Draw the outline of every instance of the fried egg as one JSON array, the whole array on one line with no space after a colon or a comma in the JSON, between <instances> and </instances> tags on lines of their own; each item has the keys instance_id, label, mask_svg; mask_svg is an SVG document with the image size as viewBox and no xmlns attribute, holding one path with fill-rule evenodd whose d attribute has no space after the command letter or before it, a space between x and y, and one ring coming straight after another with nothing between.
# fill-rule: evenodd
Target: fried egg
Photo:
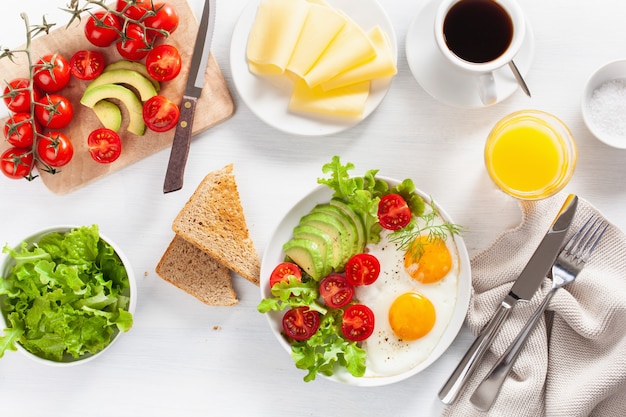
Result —
<instances>
[{"instance_id":1,"label":"fried egg","mask_svg":"<svg viewBox=\"0 0 626 417\"><path fill-rule=\"evenodd\" d=\"M367 245L366 251L377 257L381 265L381 272L377 281L368 286L360 286L355 288L358 300L372 309L375 316L375 328L373 334L361 344L367 354L367 376L394 376L410 370L424 362L435 348L452 318L456 302L459 271L459 255L453 238L441 239L432 239L427 236L418 236L407 250L399 250L398 245L390 240L391 231L382 231L380 243Z\"/></svg>"}]
</instances>

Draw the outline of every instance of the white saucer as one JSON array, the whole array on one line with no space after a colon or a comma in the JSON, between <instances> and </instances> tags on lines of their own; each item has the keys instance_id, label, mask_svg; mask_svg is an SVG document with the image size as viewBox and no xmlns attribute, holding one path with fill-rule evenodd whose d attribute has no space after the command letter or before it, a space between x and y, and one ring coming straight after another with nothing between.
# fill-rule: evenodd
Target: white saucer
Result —
<instances>
[{"instance_id":1,"label":"white saucer","mask_svg":"<svg viewBox=\"0 0 626 417\"><path fill-rule=\"evenodd\" d=\"M471 108L486 107L481 101L477 89L477 83L473 77L454 68L447 62L437 47L433 32L433 24L439 1L431 1L422 8L408 29L406 40L406 53L409 66L416 80L426 92L439 101L452 106ZM506 66L495 71L494 75L497 91L497 104L513 94L519 87L510 67ZM534 35L530 26L527 21L526 34L524 42L514 61L521 74L525 76L529 71L534 53ZM532 93L532 85L528 86Z\"/></svg>"}]
</instances>

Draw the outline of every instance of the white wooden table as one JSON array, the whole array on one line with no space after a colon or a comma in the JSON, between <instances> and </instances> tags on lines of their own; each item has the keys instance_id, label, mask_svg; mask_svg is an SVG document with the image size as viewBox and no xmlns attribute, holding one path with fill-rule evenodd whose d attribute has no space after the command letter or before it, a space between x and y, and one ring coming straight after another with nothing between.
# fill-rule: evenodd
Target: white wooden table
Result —
<instances>
[{"instance_id":1,"label":"white wooden table","mask_svg":"<svg viewBox=\"0 0 626 417\"><path fill-rule=\"evenodd\" d=\"M427 0L380 0L394 24L399 48L398 73L384 102L368 119L348 131L328 137L296 137L282 133L258 120L236 95L228 59L232 30L247 0L219 0L213 51L233 92L237 107L233 118L194 138L186 172L185 187L179 192L162 195L162 184L169 153L168 149L68 195L54 195L40 182L0 180L0 242L14 244L34 230L56 224L95 224L125 249L138 277L139 298L134 328L100 359L75 368L44 367L13 351L0 360L0 407L3 415L38 416L176 416L435 416L443 409L435 395L474 337L464 328L448 352L422 374L391 386L359 389L320 379L307 384L269 330L265 317L256 311L260 290L240 277L232 278L240 300L236 307L208 307L159 278L153 270L172 237L171 222L205 174L233 162L250 233L261 256L275 226L286 211L315 185L323 164L336 154L356 165L355 173L377 167L384 176L413 179L419 188L431 194L459 224L467 225L466 242L471 255L487 246L497 234L519 222L517 202L493 188L484 168L482 154L486 134L497 120L510 112L527 108L549 111L564 120L573 132L579 148L578 168L567 189L591 201L613 222L626 231L626 189L624 185L626 152L609 148L592 137L583 124L579 101L585 81L598 66L626 56L626 2L617 0L567 1L520 0L535 33L535 58L526 79L534 96L530 99L518 90L508 99L490 108L465 110L443 105L429 96L412 77L405 54L405 37L411 21ZM33 22L45 12L49 21L65 22L68 15L58 10L64 1L27 0L17 3L4 2L0 18L1 44L15 47L23 42L23 25L18 12L27 11ZM189 0L199 17L202 0Z\"/></svg>"}]
</instances>

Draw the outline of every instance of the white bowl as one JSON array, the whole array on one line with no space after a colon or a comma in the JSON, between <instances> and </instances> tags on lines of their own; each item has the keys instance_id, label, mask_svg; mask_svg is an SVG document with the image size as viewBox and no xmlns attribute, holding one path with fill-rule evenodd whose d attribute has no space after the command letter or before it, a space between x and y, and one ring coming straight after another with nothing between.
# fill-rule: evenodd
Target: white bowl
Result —
<instances>
[{"instance_id":1,"label":"white bowl","mask_svg":"<svg viewBox=\"0 0 626 417\"><path fill-rule=\"evenodd\" d=\"M24 355L37 362L48 365L62 367L72 366L89 362L108 350L119 337L121 332L116 328L110 342L105 348L94 354L86 354L76 359L69 354L65 354L61 362L41 357L26 350L20 343L16 343L17 349ZM119 257L127 272L129 283L129 287L124 294L129 297L128 311L133 314L135 310L137 299L137 295L136 279L129 260L116 243L99 232L100 238L111 246ZM55 232L64 233L81 226L69 225L61 225L47 228L25 238L13 247L18 250L23 242L30 244L37 242L45 235ZM0 276L6 277L16 261L7 254L2 253L0 260ZM1 330L7 327L7 320L1 309L4 303L4 295L0 297L0 320Z\"/></svg>"},{"instance_id":2,"label":"white bowl","mask_svg":"<svg viewBox=\"0 0 626 417\"><path fill-rule=\"evenodd\" d=\"M618 60L609 63L598 69L589 79L585 87L582 99L582 111L583 119L587 127L596 138L606 144L615 148L626 149L626 60ZM622 96L620 101L618 96Z\"/></svg>"}]
</instances>

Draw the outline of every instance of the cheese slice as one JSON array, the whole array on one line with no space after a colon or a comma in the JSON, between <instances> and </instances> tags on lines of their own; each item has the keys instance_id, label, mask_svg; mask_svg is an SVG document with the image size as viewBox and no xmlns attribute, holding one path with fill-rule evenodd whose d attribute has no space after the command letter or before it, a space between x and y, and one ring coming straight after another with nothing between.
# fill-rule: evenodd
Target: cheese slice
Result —
<instances>
[{"instance_id":1,"label":"cheese slice","mask_svg":"<svg viewBox=\"0 0 626 417\"><path fill-rule=\"evenodd\" d=\"M310 71L304 75L304 79L310 87L314 87L332 78L338 74L350 68L361 64L375 57L376 51L372 43L366 33L353 21L346 16L346 24L329 46Z\"/></svg>"},{"instance_id":2,"label":"cheese slice","mask_svg":"<svg viewBox=\"0 0 626 417\"><path fill-rule=\"evenodd\" d=\"M246 49L246 54L251 72L261 75L275 75L283 72L290 60L307 16L311 3L304 0L262 0L258 8L257 13L250 32Z\"/></svg>"},{"instance_id":3,"label":"cheese slice","mask_svg":"<svg viewBox=\"0 0 626 417\"><path fill-rule=\"evenodd\" d=\"M332 90L325 91L319 86L310 88L304 80L300 79L295 83L289 105L289 110L301 113L311 113L343 117L358 118L362 118L369 93L370 83L368 81Z\"/></svg>"},{"instance_id":4,"label":"cheese slice","mask_svg":"<svg viewBox=\"0 0 626 417\"><path fill-rule=\"evenodd\" d=\"M377 25L368 32L368 36L372 42L376 51L376 57L359 66L353 67L343 72L323 83L321 85L324 90L329 90L361 82L363 81L392 76L397 73L397 67L392 52L389 40L387 36L380 26Z\"/></svg>"},{"instance_id":5,"label":"cheese slice","mask_svg":"<svg viewBox=\"0 0 626 417\"><path fill-rule=\"evenodd\" d=\"M329 45L345 25L346 21L345 17L339 14L335 9L317 4L311 4L309 8L309 12L290 60L287 66L287 69L302 78L313 66Z\"/></svg>"}]
</instances>

